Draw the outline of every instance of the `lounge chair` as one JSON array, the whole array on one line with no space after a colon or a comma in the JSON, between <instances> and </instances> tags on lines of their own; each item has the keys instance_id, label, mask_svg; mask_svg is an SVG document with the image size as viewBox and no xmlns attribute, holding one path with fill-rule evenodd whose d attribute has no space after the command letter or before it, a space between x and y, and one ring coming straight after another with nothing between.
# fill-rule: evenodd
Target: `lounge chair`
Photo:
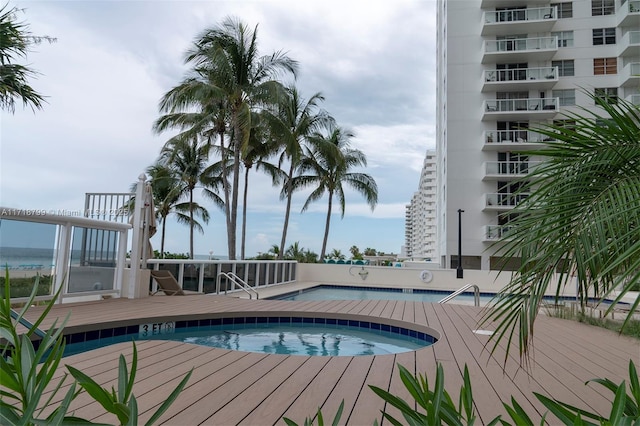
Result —
<instances>
[{"instance_id":1,"label":"lounge chair","mask_svg":"<svg viewBox=\"0 0 640 426\"><path fill-rule=\"evenodd\" d=\"M185 295L185 293L179 285L177 281L170 271L164 270L151 270L151 277L157 282L158 286L158 290L150 294L154 295L159 292L164 292L167 296L178 295Z\"/></svg>"}]
</instances>

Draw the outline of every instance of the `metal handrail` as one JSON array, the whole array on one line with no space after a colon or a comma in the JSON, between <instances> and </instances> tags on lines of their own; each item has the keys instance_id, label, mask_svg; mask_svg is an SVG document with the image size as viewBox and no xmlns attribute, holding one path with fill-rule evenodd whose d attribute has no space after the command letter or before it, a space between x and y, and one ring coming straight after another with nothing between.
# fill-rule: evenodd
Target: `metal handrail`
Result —
<instances>
[{"instance_id":1,"label":"metal handrail","mask_svg":"<svg viewBox=\"0 0 640 426\"><path fill-rule=\"evenodd\" d=\"M254 288L250 286L244 281L232 272L224 273L226 272L220 272L217 277L217 283L218 293L220 286L220 277L223 276L225 277L235 285L233 286L237 286L248 294L250 299L252 299L250 291L256 294L256 299L259 299L259 294Z\"/></svg>"},{"instance_id":2,"label":"metal handrail","mask_svg":"<svg viewBox=\"0 0 640 426\"><path fill-rule=\"evenodd\" d=\"M23 317L20 317L19 313L17 312L13 309L12 308L10 314L13 319L17 319L19 323L28 329L32 329L33 327L35 334L41 338L45 337L46 333L40 329L36 327L34 328L34 324L30 322Z\"/></svg>"},{"instance_id":3,"label":"metal handrail","mask_svg":"<svg viewBox=\"0 0 640 426\"><path fill-rule=\"evenodd\" d=\"M467 284L439 301L438 303L442 304L446 303L459 295L463 293L470 288L474 288L474 306L480 306L480 294L479 287L474 284Z\"/></svg>"}]
</instances>

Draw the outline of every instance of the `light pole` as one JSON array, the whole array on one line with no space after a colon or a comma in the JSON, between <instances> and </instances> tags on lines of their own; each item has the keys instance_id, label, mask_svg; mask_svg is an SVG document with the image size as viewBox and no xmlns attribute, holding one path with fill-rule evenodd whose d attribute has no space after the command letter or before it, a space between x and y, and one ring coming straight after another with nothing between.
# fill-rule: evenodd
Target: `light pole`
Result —
<instances>
[{"instance_id":1,"label":"light pole","mask_svg":"<svg viewBox=\"0 0 640 426\"><path fill-rule=\"evenodd\" d=\"M213 250L210 250L209 253L209 259L207 260L212 260L213 252Z\"/></svg>"},{"instance_id":2,"label":"light pole","mask_svg":"<svg viewBox=\"0 0 640 426\"><path fill-rule=\"evenodd\" d=\"M456 272L457 272L456 276L459 280L463 278L462 257L462 222L461 217L464 210L458 208L458 244L457 267Z\"/></svg>"}]
</instances>

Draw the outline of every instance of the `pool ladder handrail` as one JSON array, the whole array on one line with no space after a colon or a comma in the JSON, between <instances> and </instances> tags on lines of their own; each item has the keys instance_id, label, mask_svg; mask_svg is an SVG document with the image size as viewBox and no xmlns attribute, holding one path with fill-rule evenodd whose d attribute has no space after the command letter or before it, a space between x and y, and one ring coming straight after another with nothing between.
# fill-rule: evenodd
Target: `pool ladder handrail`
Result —
<instances>
[{"instance_id":1,"label":"pool ladder handrail","mask_svg":"<svg viewBox=\"0 0 640 426\"><path fill-rule=\"evenodd\" d=\"M459 295L463 293L468 289L473 287L474 291L474 306L480 307L480 291L478 286L474 284L467 284L439 301L438 303L442 304L446 303Z\"/></svg>"},{"instance_id":2,"label":"pool ladder handrail","mask_svg":"<svg viewBox=\"0 0 640 426\"><path fill-rule=\"evenodd\" d=\"M32 329L33 327L34 332L38 337L43 338L45 337L46 333L40 329L36 327L34 327L34 324L27 320L23 317L21 317L19 313L13 309L11 309L10 315L14 320L18 320L19 324L23 326L28 329Z\"/></svg>"},{"instance_id":3,"label":"pool ladder handrail","mask_svg":"<svg viewBox=\"0 0 640 426\"><path fill-rule=\"evenodd\" d=\"M219 291L220 285L220 280L221 276L223 276L233 283L233 287L238 286L242 290L248 294L250 299L252 299L251 291L256 295L256 299L259 299L259 294L254 288L250 286L244 281L232 272L220 272L217 277L217 287Z\"/></svg>"}]
</instances>

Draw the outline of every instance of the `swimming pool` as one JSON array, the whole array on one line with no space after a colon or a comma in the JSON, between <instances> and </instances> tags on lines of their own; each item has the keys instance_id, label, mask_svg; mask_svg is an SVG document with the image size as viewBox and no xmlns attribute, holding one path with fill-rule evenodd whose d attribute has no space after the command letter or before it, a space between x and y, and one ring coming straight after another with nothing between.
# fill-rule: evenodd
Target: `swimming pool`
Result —
<instances>
[{"instance_id":1,"label":"swimming pool","mask_svg":"<svg viewBox=\"0 0 640 426\"><path fill-rule=\"evenodd\" d=\"M326 284L273 297L269 299L302 301L315 300L397 300L408 301L429 302L436 303L453 292L445 291L418 289L383 288L328 285ZM473 293L470 292L461 294L448 303L456 303L473 304L474 300ZM495 295L486 293L481 293L480 304L486 304Z\"/></svg>"},{"instance_id":2,"label":"swimming pool","mask_svg":"<svg viewBox=\"0 0 640 426\"><path fill-rule=\"evenodd\" d=\"M387 354L405 352L419 349L437 342L437 333L428 333L398 326L374 322L332 318L293 317L248 317L218 318L206 320L184 321L138 325L65 336L68 343L65 349L65 356L71 355L118 343L136 340L171 340L223 349L274 354L322 356L350 356Z\"/></svg>"}]
</instances>

